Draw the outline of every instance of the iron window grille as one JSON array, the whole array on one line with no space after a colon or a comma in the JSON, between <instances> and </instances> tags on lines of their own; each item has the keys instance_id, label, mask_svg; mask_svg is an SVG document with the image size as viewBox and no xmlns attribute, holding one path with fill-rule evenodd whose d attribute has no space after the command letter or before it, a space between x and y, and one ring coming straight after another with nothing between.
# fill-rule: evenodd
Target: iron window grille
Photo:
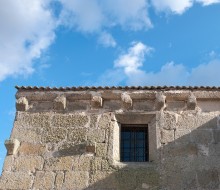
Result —
<instances>
[{"instance_id":1,"label":"iron window grille","mask_svg":"<svg viewBox=\"0 0 220 190\"><path fill-rule=\"evenodd\" d=\"M120 146L120 158L121 162L145 162L149 161L149 154L148 130L148 126L146 125L122 125L121 127Z\"/></svg>"}]
</instances>

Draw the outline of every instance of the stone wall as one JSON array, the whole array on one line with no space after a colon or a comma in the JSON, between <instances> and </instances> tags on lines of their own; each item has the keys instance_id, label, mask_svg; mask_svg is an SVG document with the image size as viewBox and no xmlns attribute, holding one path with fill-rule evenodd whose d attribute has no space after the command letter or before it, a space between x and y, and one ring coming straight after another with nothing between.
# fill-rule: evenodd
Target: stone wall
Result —
<instances>
[{"instance_id":1,"label":"stone wall","mask_svg":"<svg viewBox=\"0 0 220 190\"><path fill-rule=\"evenodd\" d=\"M14 125L10 139L5 142L8 153L5 159L2 175L0 179L0 189L35 189L104 190L179 190L183 189L192 190L220 190L220 90L190 90L186 89L178 90L136 90L132 89L126 90L96 90L92 89L75 91L69 90L62 90L19 89L16 95L17 100L16 105L17 110ZM120 124L148 124L149 130L149 153L150 161L142 163L121 163L119 157Z\"/></svg>"}]
</instances>

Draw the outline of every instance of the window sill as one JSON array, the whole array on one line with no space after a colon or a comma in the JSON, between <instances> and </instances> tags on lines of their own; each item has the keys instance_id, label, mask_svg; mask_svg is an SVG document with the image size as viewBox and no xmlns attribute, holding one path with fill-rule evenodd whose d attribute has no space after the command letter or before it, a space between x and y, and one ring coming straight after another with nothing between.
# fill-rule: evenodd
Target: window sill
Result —
<instances>
[{"instance_id":1,"label":"window sill","mask_svg":"<svg viewBox=\"0 0 220 190\"><path fill-rule=\"evenodd\" d=\"M120 162L116 161L113 163L113 167L118 169L127 168L136 168L134 169L139 168L152 168L153 166L153 168L157 165L153 162Z\"/></svg>"}]
</instances>

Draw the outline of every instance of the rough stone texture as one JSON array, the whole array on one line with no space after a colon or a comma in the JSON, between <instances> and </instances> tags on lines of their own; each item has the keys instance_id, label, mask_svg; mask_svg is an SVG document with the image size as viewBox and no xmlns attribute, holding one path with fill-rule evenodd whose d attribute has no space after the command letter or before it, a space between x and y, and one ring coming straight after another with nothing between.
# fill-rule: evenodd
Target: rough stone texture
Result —
<instances>
[{"instance_id":1,"label":"rough stone texture","mask_svg":"<svg viewBox=\"0 0 220 190\"><path fill-rule=\"evenodd\" d=\"M58 91L19 90L17 94L17 111L13 129L7 145L8 149L8 154L5 159L2 175L0 179L0 189L31 189L108 190L220 190L220 91L194 90L162 90L118 90L105 89L100 90ZM149 162L131 163L120 162L120 130L121 124L129 124L133 125L142 124L148 128L149 138ZM20 143L20 147L14 148L14 143L13 139L17 139Z\"/></svg>"},{"instance_id":2,"label":"rough stone texture","mask_svg":"<svg viewBox=\"0 0 220 190\"><path fill-rule=\"evenodd\" d=\"M194 110L196 107L197 103L196 98L193 93L190 93L190 94L187 101L187 108L191 110Z\"/></svg>"},{"instance_id":3,"label":"rough stone texture","mask_svg":"<svg viewBox=\"0 0 220 190\"><path fill-rule=\"evenodd\" d=\"M28 106L29 106L27 98L23 97L19 97L21 98L17 99L16 103L16 107L17 111L27 111L28 110Z\"/></svg>"},{"instance_id":4,"label":"rough stone texture","mask_svg":"<svg viewBox=\"0 0 220 190\"><path fill-rule=\"evenodd\" d=\"M19 154L22 155L43 155L46 151L46 146L42 144L36 144L23 142L22 144L21 142L21 145L19 149Z\"/></svg>"},{"instance_id":5,"label":"rough stone texture","mask_svg":"<svg viewBox=\"0 0 220 190\"><path fill-rule=\"evenodd\" d=\"M32 182L33 180L33 176L26 172L4 172L1 177L0 180L0 189L4 190L5 189L17 190L20 189L31 189Z\"/></svg>"},{"instance_id":6,"label":"rough stone texture","mask_svg":"<svg viewBox=\"0 0 220 190\"><path fill-rule=\"evenodd\" d=\"M62 189L63 184L64 180L64 172L57 172L57 174L55 180L55 186L54 184L55 188L56 189Z\"/></svg>"},{"instance_id":7,"label":"rough stone texture","mask_svg":"<svg viewBox=\"0 0 220 190\"><path fill-rule=\"evenodd\" d=\"M71 190L72 189L82 190L86 188L87 187L88 187L89 176L89 172L75 171L67 171L65 174L65 178L62 189L67 189Z\"/></svg>"},{"instance_id":8,"label":"rough stone texture","mask_svg":"<svg viewBox=\"0 0 220 190\"><path fill-rule=\"evenodd\" d=\"M164 93L160 92L156 94L156 99L155 104L156 108L160 110L161 109L165 107L166 96L162 94Z\"/></svg>"},{"instance_id":9,"label":"rough stone texture","mask_svg":"<svg viewBox=\"0 0 220 190\"><path fill-rule=\"evenodd\" d=\"M15 155L17 152L20 145L20 142L16 139L10 139L5 141L5 146L7 150L7 155Z\"/></svg>"},{"instance_id":10,"label":"rough stone texture","mask_svg":"<svg viewBox=\"0 0 220 190\"><path fill-rule=\"evenodd\" d=\"M101 96L93 96L91 102L91 106L94 108L101 108L103 104L103 101Z\"/></svg>"},{"instance_id":11,"label":"rough stone texture","mask_svg":"<svg viewBox=\"0 0 220 190\"><path fill-rule=\"evenodd\" d=\"M19 171L34 172L36 170L41 170L43 169L44 159L42 157L38 156L19 156L19 157L15 159L14 163L14 167L15 171Z\"/></svg>"},{"instance_id":12,"label":"rough stone texture","mask_svg":"<svg viewBox=\"0 0 220 190\"><path fill-rule=\"evenodd\" d=\"M83 114L54 114L52 121L52 126L55 127L62 127L66 128L70 127L74 127L76 128L85 126L88 122L89 120L87 115Z\"/></svg>"},{"instance_id":13,"label":"rough stone texture","mask_svg":"<svg viewBox=\"0 0 220 190\"><path fill-rule=\"evenodd\" d=\"M70 170L72 169L73 161L72 157L65 157L53 158L53 157L46 160L44 165L44 169L48 171L59 170L63 171Z\"/></svg>"},{"instance_id":14,"label":"rough stone texture","mask_svg":"<svg viewBox=\"0 0 220 190\"><path fill-rule=\"evenodd\" d=\"M66 97L64 96L61 96L57 97L54 101L54 109L57 110L65 110L66 108Z\"/></svg>"},{"instance_id":15,"label":"rough stone texture","mask_svg":"<svg viewBox=\"0 0 220 190\"><path fill-rule=\"evenodd\" d=\"M132 100L130 96L126 93L122 93L121 98L123 107L126 109L131 109L132 107Z\"/></svg>"},{"instance_id":16,"label":"rough stone texture","mask_svg":"<svg viewBox=\"0 0 220 190\"><path fill-rule=\"evenodd\" d=\"M53 189L54 185L55 175L53 172L49 172L37 171L36 174L33 186L33 189L43 189L48 190Z\"/></svg>"}]
</instances>

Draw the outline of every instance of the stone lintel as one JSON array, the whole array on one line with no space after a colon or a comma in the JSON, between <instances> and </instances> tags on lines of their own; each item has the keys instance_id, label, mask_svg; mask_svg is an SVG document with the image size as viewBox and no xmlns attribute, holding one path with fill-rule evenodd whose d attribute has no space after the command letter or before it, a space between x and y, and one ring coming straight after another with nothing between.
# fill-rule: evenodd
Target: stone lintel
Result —
<instances>
[{"instance_id":1,"label":"stone lintel","mask_svg":"<svg viewBox=\"0 0 220 190\"><path fill-rule=\"evenodd\" d=\"M7 155L15 155L17 152L20 145L20 142L16 139L10 139L5 141L5 146L7 150Z\"/></svg>"},{"instance_id":2,"label":"stone lintel","mask_svg":"<svg viewBox=\"0 0 220 190\"><path fill-rule=\"evenodd\" d=\"M194 110L196 108L197 102L195 95L193 93L189 93L191 94L188 96L187 104L187 108L191 110Z\"/></svg>"},{"instance_id":3,"label":"stone lintel","mask_svg":"<svg viewBox=\"0 0 220 190\"><path fill-rule=\"evenodd\" d=\"M129 95L126 93L122 93L121 96L122 104L125 109L131 109L132 107L132 100L130 96L131 95Z\"/></svg>"},{"instance_id":4,"label":"stone lintel","mask_svg":"<svg viewBox=\"0 0 220 190\"><path fill-rule=\"evenodd\" d=\"M62 96L57 96L59 97L55 98L54 103L54 109L57 110L65 110L66 108L66 97L64 95L60 95Z\"/></svg>"},{"instance_id":5,"label":"stone lintel","mask_svg":"<svg viewBox=\"0 0 220 190\"><path fill-rule=\"evenodd\" d=\"M29 107L28 101L26 97L19 97L21 98L17 99L16 104L16 110L19 111L27 111Z\"/></svg>"},{"instance_id":6,"label":"stone lintel","mask_svg":"<svg viewBox=\"0 0 220 190\"><path fill-rule=\"evenodd\" d=\"M93 108L101 108L103 105L103 100L101 96L93 96L91 102L92 109Z\"/></svg>"}]
</instances>

